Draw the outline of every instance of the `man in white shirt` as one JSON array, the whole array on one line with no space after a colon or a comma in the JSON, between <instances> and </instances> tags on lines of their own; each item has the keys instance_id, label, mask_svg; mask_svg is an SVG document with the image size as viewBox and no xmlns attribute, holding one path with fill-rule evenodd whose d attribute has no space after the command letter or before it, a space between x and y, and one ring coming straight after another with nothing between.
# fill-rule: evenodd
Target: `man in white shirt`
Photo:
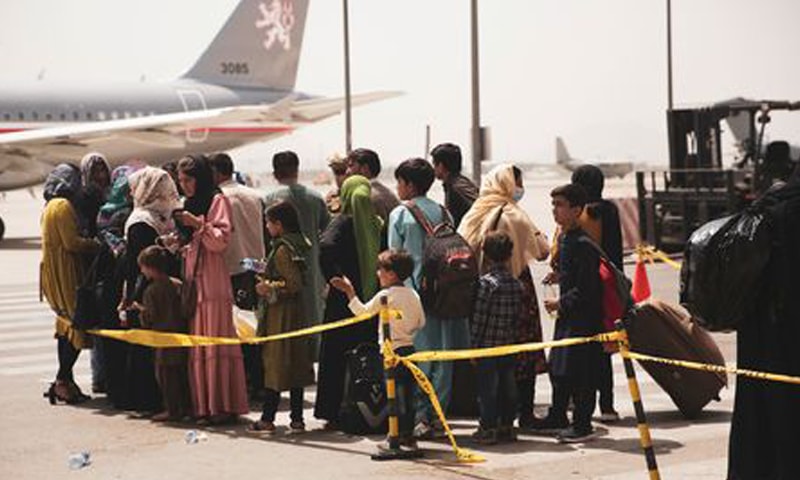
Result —
<instances>
[{"instance_id":1,"label":"man in white shirt","mask_svg":"<svg viewBox=\"0 0 800 480\"><path fill-rule=\"evenodd\" d=\"M231 207L232 232L228 246L224 253L224 257L231 279L235 306L244 310L251 310L255 309L254 278L252 272L245 272L240 263L243 258L252 258L263 259L265 255L263 204L260 193L256 190L238 183L233 178L234 166L230 156L224 153L217 153L210 157L215 183L229 200ZM262 382L260 346L254 345L243 345L247 380L251 393L260 392Z\"/></svg>"}]
</instances>

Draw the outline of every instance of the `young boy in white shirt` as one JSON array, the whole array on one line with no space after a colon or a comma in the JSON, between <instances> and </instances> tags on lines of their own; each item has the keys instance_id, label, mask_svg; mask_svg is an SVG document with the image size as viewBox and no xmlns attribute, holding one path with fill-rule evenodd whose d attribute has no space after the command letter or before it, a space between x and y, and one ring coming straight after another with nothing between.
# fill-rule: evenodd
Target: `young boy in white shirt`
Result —
<instances>
[{"instance_id":1,"label":"young boy in white shirt","mask_svg":"<svg viewBox=\"0 0 800 480\"><path fill-rule=\"evenodd\" d=\"M377 264L377 273L382 290L365 304L356 296L354 287L347 277L335 277L330 280L331 285L346 294L350 302L348 307L355 315L379 313L381 306L381 297L388 296L388 308L401 312L399 316L392 316L390 321L391 339L394 352L401 357L414 353L413 339L415 334L425 323L425 315L417 291L404 285L404 281L413 273L414 263L412 257L404 250L388 249L379 254ZM416 448L413 433L415 415L414 404L415 383L410 372L400 364L395 371L400 415L399 422L399 433L401 446Z\"/></svg>"}]
</instances>

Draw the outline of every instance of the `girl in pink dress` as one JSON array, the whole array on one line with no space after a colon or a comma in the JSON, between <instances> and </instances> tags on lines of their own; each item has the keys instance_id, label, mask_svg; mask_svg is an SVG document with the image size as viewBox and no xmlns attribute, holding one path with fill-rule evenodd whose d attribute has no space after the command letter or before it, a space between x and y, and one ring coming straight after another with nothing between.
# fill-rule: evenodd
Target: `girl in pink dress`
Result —
<instances>
[{"instance_id":1,"label":"girl in pink dress","mask_svg":"<svg viewBox=\"0 0 800 480\"><path fill-rule=\"evenodd\" d=\"M194 318L190 323L190 335L237 338L232 316L232 294L228 272L223 256L231 235L230 203L214 185L211 167L203 155L192 155L182 159L178 166L179 182L186 196L183 210L175 214L182 234L188 242L183 251L184 261L184 279L188 282L194 276L197 285L198 303ZM199 419L213 423L229 421L249 411L242 354L239 345L192 347L189 354L189 376L193 413Z\"/></svg>"}]
</instances>

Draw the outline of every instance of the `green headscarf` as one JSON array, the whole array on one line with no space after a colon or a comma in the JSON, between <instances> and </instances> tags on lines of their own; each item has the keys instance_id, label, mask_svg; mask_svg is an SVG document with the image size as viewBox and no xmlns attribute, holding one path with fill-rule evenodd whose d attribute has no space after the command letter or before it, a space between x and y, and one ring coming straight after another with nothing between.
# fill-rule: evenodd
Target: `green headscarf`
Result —
<instances>
[{"instance_id":1,"label":"green headscarf","mask_svg":"<svg viewBox=\"0 0 800 480\"><path fill-rule=\"evenodd\" d=\"M362 291L365 301L373 296L378 287L376 275L377 263L377 257L379 253L382 221L376 214L371 201L371 187L368 179L359 175L355 175L346 179L340 189L340 197L343 215L350 215L353 219L354 231L361 278Z\"/></svg>"}]
</instances>

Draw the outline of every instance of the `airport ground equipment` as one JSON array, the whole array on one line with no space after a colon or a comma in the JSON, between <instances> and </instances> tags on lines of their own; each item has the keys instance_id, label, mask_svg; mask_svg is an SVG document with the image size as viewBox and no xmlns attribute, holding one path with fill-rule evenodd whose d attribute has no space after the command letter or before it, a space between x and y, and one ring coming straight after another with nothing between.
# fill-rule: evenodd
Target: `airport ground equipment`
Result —
<instances>
[{"instance_id":1,"label":"airport ground equipment","mask_svg":"<svg viewBox=\"0 0 800 480\"><path fill-rule=\"evenodd\" d=\"M765 143L765 134L773 112L799 110L800 102L778 101L757 101L738 98L698 108L673 109L667 112L669 144L669 170L637 171L636 176L640 234L642 239L655 247L668 252L681 251L692 232L707 221L734 213L747 206L779 178L785 177L798 162L796 148L781 140ZM738 152L732 166L724 167L722 161L723 119L727 122Z\"/></svg>"}]
</instances>

